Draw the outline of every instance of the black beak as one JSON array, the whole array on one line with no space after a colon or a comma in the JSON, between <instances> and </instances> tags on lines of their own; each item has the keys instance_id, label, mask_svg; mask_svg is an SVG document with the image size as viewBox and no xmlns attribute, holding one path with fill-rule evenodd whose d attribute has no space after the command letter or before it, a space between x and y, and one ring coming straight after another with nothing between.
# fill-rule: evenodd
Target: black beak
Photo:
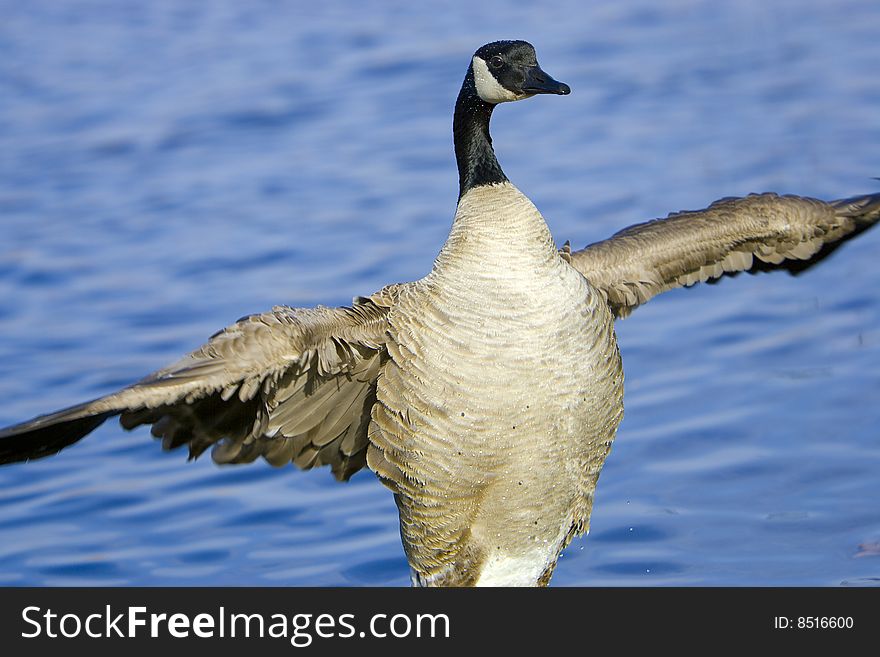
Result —
<instances>
[{"instance_id":1,"label":"black beak","mask_svg":"<svg viewBox=\"0 0 880 657\"><path fill-rule=\"evenodd\" d=\"M566 84L555 80L537 65L526 70L526 75L525 80L522 86L522 92L529 94L549 94L568 95L571 91L570 87Z\"/></svg>"}]
</instances>

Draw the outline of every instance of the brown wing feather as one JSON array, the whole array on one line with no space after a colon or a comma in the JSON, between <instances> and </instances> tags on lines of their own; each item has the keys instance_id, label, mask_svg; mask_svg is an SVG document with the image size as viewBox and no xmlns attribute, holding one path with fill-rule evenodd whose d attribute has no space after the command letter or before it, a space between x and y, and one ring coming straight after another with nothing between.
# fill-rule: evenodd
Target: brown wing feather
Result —
<instances>
[{"instance_id":1,"label":"brown wing feather","mask_svg":"<svg viewBox=\"0 0 880 657\"><path fill-rule=\"evenodd\" d=\"M874 225L880 218L880 193L827 203L813 198L761 194L719 200L705 210L673 214L666 218L631 226L608 239L566 255L574 267L603 292L617 317L625 317L638 306L664 291L738 273L784 269L796 274L824 259L844 242Z\"/></svg>"},{"instance_id":2,"label":"brown wing feather","mask_svg":"<svg viewBox=\"0 0 880 657\"><path fill-rule=\"evenodd\" d=\"M384 362L387 312L397 297L398 286L391 286L369 297L356 299L351 307L303 309L277 307L269 312L244 318L216 334L202 347L172 365L119 392L0 431L0 464L50 455L83 437L108 417L118 414L125 429L149 423L166 450L188 444L191 459L213 446L213 459L220 463L246 463L262 456L275 466L291 462L303 468L329 464L337 479L347 479L366 463L367 429L379 372Z\"/></svg>"}]
</instances>

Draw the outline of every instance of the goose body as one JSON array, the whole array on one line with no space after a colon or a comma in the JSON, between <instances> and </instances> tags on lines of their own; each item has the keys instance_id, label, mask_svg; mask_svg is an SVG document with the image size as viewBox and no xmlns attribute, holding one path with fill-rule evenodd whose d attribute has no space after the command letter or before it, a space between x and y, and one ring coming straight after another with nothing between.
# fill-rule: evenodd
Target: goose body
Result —
<instances>
[{"instance_id":1,"label":"goose body","mask_svg":"<svg viewBox=\"0 0 880 657\"><path fill-rule=\"evenodd\" d=\"M531 584L548 579L561 547L588 524L594 485L622 414L622 370L613 331L613 318L602 296L559 255L544 220L532 203L509 182L473 188L461 198L451 234L430 275L402 294L389 316L389 362L380 378L367 462L397 494L403 540L417 582L428 584Z\"/></svg>"},{"instance_id":2,"label":"goose body","mask_svg":"<svg viewBox=\"0 0 880 657\"><path fill-rule=\"evenodd\" d=\"M401 536L415 585L547 585L560 552L573 536L588 530L594 489L623 412L623 374L613 324L662 291L741 272L785 269L797 274L880 220L880 194L829 202L768 194L722 200L702 211L681 213L632 227L579 251L558 250L540 212L504 175L490 142L489 120L496 105L544 93L565 95L570 90L539 69L533 46L518 40L483 45L473 56L456 103L453 130L459 174L459 200L451 231L429 274L419 281L389 286L346 307L304 309L281 306L237 321L182 359L115 393L0 430L0 464L25 461L58 453L116 414L127 430L147 423L166 450L186 445L192 458L210 448L217 463L248 463L262 457L273 465L328 466L340 481L367 465L394 494L399 509Z\"/></svg>"}]
</instances>

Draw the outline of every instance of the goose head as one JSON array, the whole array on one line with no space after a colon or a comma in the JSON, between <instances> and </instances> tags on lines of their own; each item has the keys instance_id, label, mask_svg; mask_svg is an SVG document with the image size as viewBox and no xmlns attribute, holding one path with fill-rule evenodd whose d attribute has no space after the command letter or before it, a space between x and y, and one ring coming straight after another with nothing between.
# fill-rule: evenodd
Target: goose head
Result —
<instances>
[{"instance_id":1,"label":"goose head","mask_svg":"<svg viewBox=\"0 0 880 657\"><path fill-rule=\"evenodd\" d=\"M453 125L453 130L460 185L459 199L472 188L487 185L505 183L507 179L496 159L489 131L489 123L493 109L499 104L529 98L538 94L568 95L571 87L554 79L538 65L534 47L526 41L496 41L482 46L474 53L456 103Z\"/></svg>"},{"instance_id":2,"label":"goose head","mask_svg":"<svg viewBox=\"0 0 880 657\"><path fill-rule=\"evenodd\" d=\"M478 49L472 58L471 69L476 93L484 101L493 105L532 97L537 94L549 94L568 95L571 87L554 79L539 67L534 47L526 41L497 41L485 45Z\"/></svg>"}]
</instances>

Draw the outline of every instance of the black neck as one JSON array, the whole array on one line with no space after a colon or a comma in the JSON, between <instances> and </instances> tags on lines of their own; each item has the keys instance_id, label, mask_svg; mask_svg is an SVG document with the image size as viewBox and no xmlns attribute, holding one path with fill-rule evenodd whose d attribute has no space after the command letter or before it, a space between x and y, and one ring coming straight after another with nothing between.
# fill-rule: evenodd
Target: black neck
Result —
<instances>
[{"instance_id":1,"label":"black neck","mask_svg":"<svg viewBox=\"0 0 880 657\"><path fill-rule=\"evenodd\" d=\"M508 180L497 161L489 132L489 123L494 105L483 101L476 92L473 71L469 69L455 106L453 127L454 143L459 174L460 190L459 198L472 188L483 185L504 182Z\"/></svg>"}]
</instances>

